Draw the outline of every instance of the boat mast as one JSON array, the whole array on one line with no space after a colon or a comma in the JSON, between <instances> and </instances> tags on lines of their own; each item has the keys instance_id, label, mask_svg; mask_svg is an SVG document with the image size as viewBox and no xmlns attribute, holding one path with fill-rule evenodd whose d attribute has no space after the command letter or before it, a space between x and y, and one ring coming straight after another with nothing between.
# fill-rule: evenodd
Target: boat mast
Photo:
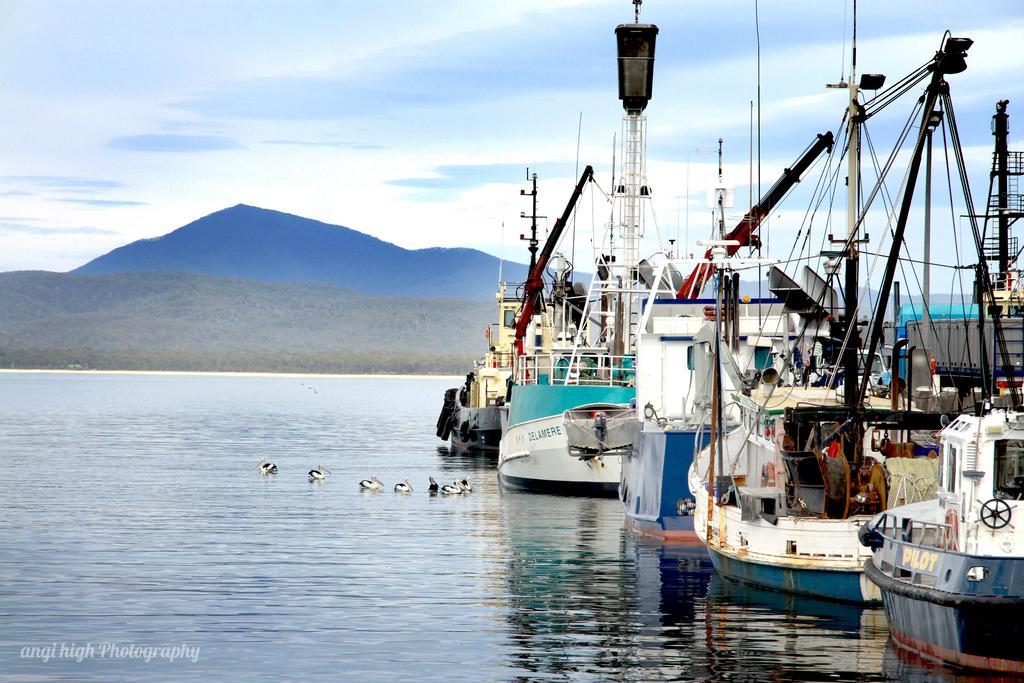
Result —
<instances>
[{"instance_id":1,"label":"boat mast","mask_svg":"<svg viewBox=\"0 0 1024 683\"><path fill-rule=\"evenodd\" d=\"M873 358L880 342L885 313L902 247L928 134L929 122L933 116L940 97L948 104L949 86L945 79L945 75L961 73L966 69L966 53L973 42L969 39L952 37L946 34L941 48L926 69L932 74L923 98L922 113L914 150L909 161L904 188L904 194L898 213L889 255L878 293L878 304L873 317L866 355L867 360ZM864 399L870 380L871 363L867 361L859 390L858 404ZM979 240L980 267L986 272ZM960 144L954 136L954 149ZM969 187L964 193L969 195Z\"/></svg>"},{"instance_id":2,"label":"boat mast","mask_svg":"<svg viewBox=\"0 0 1024 683\"><path fill-rule=\"evenodd\" d=\"M997 180L997 223L999 288L1009 289L1008 283L1009 261L1009 218L1008 161L1009 157L1008 146L1008 118L1007 110L1008 100L1002 100L997 103L997 111L993 119L993 134L995 138L994 166L993 173Z\"/></svg>"},{"instance_id":3,"label":"boat mast","mask_svg":"<svg viewBox=\"0 0 1024 683\"><path fill-rule=\"evenodd\" d=\"M859 290L859 261L857 233L859 212L859 141L861 116L856 78L856 23L857 3L853 1L852 61L848 86L850 94L848 116L848 173L847 230L844 291L845 303L844 315L846 331L843 357L844 379L844 403L849 408L857 408L859 401L859 393L856 379L858 375L858 355L860 342L856 319Z\"/></svg>"},{"instance_id":4,"label":"boat mast","mask_svg":"<svg viewBox=\"0 0 1024 683\"><path fill-rule=\"evenodd\" d=\"M718 222L716 237L720 244L712 248L717 268L716 282L715 347L715 360L713 366L713 391L712 440L717 442L717 448L713 451L717 458L717 476L711 483L716 499L720 501L732 479L726 475L725 462L723 413L722 358L722 342L723 334L729 334L731 347L736 327L735 310L732 306L734 294L730 289L729 300L723 309L723 287L728 284L729 275L724 267L717 267L727 257L727 247L725 241L725 212L728 191L724 184L723 163L723 138L718 138L718 185L715 191L715 201L718 212ZM728 328L723 329L723 317L727 320ZM736 348L730 348L729 352L734 352Z\"/></svg>"}]
</instances>

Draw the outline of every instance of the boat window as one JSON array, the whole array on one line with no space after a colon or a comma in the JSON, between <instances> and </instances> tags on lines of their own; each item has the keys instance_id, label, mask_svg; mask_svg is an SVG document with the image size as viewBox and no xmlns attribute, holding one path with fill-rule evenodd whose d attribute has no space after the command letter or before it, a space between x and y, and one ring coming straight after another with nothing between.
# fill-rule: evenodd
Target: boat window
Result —
<instances>
[{"instance_id":1,"label":"boat window","mask_svg":"<svg viewBox=\"0 0 1024 683\"><path fill-rule=\"evenodd\" d=\"M687 346L686 355L686 365L688 370L694 370L694 346Z\"/></svg>"},{"instance_id":2,"label":"boat window","mask_svg":"<svg viewBox=\"0 0 1024 683\"><path fill-rule=\"evenodd\" d=\"M764 369L770 367L772 363L772 355L771 348L767 347L756 347L755 350L754 357L755 369Z\"/></svg>"},{"instance_id":3,"label":"boat window","mask_svg":"<svg viewBox=\"0 0 1024 683\"><path fill-rule=\"evenodd\" d=\"M942 483L946 491L952 493L956 493L957 471L957 462L960 450L957 445L947 444L943 458L942 479Z\"/></svg>"},{"instance_id":4,"label":"boat window","mask_svg":"<svg viewBox=\"0 0 1024 683\"><path fill-rule=\"evenodd\" d=\"M995 473L994 492L995 497L1019 499L1024 493L1024 440L1002 439L995 442Z\"/></svg>"},{"instance_id":5,"label":"boat window","mask_svg":"<svg viewBox=\"0 0 1024 683\"><path fill-rule=\"evenodd\" d=\"M513 328L516 326L515 319L515 311L509 309L504 311L503 318L503 325L508 328Z\"/></svg>"},{"instance_id":6,"label":"boat window","mask_svg":"<svg viewBox=\"0 0 1024 683\"><path fill-rule=\"evenodd\" d=\"M880 374L884 371L881 355L875 354L871 366L871 374L876 375ZM861 354L858 361L859 372L862 374L865 368L866 356Z\"/></svg>"}]
</instances>

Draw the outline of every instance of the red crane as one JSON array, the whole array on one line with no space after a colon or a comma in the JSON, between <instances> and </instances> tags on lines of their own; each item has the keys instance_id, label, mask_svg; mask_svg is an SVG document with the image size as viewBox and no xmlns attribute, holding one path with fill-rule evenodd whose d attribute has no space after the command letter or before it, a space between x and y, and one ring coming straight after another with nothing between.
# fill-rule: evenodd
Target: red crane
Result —
<instances>
[{"instance_id":1,"label":"red crane","mask_svg":"<svg viewBox=\"0 0 1024 683\"><path fill-rule=\"evenodd\" d=\"M751 238L763 220L785 196L800 180L802 175L823 151L832 149L835 140L831 131L818 135L816 140L801 156L792 167L785 169L782 175L760 201L748 212L734 229L723 237L727 240L734 240L740 243L726 247L728 255L732 256L743 246L748 246L751 242ZM714 272L711 263L705 263L697 266L683 282L675 296L679 299L695 299ZM705 259L711 259L711 250L707 249Z\"/></svg>"},{"instance_id":2,"label":"red crane","mask_svg":"<svg viewBox=\"0 0 1024 683\"><path fill-rule=\"evenodd\" d=\"M517 322L515 340L516 354L523 354L523 343L528 325L539 305L541 295L544 289L543 275L552 254L559 241L565 226L584 188L585 184L593 178L593 169L589 164L584 170L562 214L556 221L532 270L529 274L525 287L524 303Z\"/></svg>"}]
</instances>

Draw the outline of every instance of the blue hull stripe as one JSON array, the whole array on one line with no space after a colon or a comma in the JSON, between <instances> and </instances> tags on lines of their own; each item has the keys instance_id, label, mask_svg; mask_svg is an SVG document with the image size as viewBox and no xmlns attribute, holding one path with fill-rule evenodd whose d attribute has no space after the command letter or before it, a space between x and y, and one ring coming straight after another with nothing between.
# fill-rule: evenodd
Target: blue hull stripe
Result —
<instances>
[{"instance_id":1,"label":"blue hull stripe","mask_svg":"<svg viewBox=\"0 0 1024 683\"><path fill-rule=\"evenodd\" d=\"M864 604L878 602L865 600L861 588L862 571L825 571L809 569L795 569L739 560L708 547L712 561L719 573L731 579L769 589L837 601Z\"/></svg>"},{"instance_id":2,"label":"blue hull stripe","mask_svg":"<svg viewBox=\"0 0 1024 683\"><path fill-rule=\"evenodd\" d=\"M654 527L666 531L693 531L693 518L691 514L680 515L678 501L692 500L695 495L689 490L688 473L693 460L697 430L672 430L661 432L642 432L635 443L632 458L623 461L623 479L626 486L626 498L623 502L624 511L633 522L646 528ZM639 500L640 490L652 490L651 481L637 481L641 478L650 479L658 477L656 484L660 497L660 503L655 507L652 501ZM660 451L662 455L660 471L644 471L641 460L658 454L651 451ZM709 436L709 431L704 430L700 442L701 448ZM657 514L657 521L653 524L650 519Z\"/></svg>"}]
</instances>

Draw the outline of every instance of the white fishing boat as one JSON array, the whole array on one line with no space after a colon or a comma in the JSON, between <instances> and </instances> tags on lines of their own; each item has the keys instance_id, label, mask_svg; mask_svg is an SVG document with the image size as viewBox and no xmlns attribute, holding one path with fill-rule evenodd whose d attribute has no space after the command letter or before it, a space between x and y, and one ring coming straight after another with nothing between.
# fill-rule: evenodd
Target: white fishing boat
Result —
<instances>
[{"instance_id":1,"label":"white fishing boat","mask_svg":"<svg viewBox=\"0 0 1024 683\"><path fill-rule=\"evenodd\" d=\"M505 487L558 493L615 496L620 482L620 459L632 446L630 405L635 396L635 351L636 329L646 288L641 279L640 241L644 234L644 208L651 194L645 178L644 156L646 121L643 113L652 93L656 26L639 22L616 27L619 56L619 94L625 109L622 139L622 174L613 183L612 201L618 215L595 246L595 272L589 289L569 282L564 266L557 268L546 305L540 305L545 286L542 279L562 232L585 183L593 179L590 167L585 170L562 217L555 224L527 282L524 305L517 323L515 370L505 428L499 451L498 476ZM524 348L527 339L534 345L532 353Z\"/></svg>"},{"instance_id":2,"label":"white fishing boat","mask_svg":"<svg viewBox=\"0 0 1024 683\"><path fill-rule=\"evenodd\" d=\"M992 127L995 140L990 191L982 234L995 233L993 248L980 250L973 308L990 312L991 319L976 318L969 326L947 318L935 329L918 330L910 337L936 338L937 365L952 378L969 380L967 386L980 392L981 403L946 426L940 433L941 458L938 494L935 498L895 507L861 528L860 541L874 552L864 566L866 576L880 589L893 642L901 649L962 668L1016 675L1024 674L1024 654L1020 648L1024 630L1020 614L1024 601L1024 527L1020 523L1024 508L1024 413L1021 408L1024 297L1019 270L1012 268L1010 226L1024 216L1020 192L1011 181L1024 174L1024 152L1009 150L1007 100L998 101ZM958 362L950 343L975 352ZM996 272L989 274L989 260L997 262Z\"/></svg>"},{"instance_id":3,"label":"white fishing boat","mask_svg":"<svg viewBox=\"0 0 1024 683\"><path fill-rule=\"evenodd\" d=\"M563 256L555 254L555 276L546 305L535 315L535 304L544 286L541 279L560 233L586 183L590 181L593 169L587 166L564 213L556 223L533 269L522 310L518 314L514 345L516 353L499 451L498 473L505 488L575 495L614 496L618 486L619 458L632 441L620 426L635 395L633 355L613 354L609 348L622 343L623 327L601 327L600 341L591 345L589 317L591 312L587 288L570 280L572 272ZM602 300L608 295L598 286Z\"/></svg>"}]
</instances>

